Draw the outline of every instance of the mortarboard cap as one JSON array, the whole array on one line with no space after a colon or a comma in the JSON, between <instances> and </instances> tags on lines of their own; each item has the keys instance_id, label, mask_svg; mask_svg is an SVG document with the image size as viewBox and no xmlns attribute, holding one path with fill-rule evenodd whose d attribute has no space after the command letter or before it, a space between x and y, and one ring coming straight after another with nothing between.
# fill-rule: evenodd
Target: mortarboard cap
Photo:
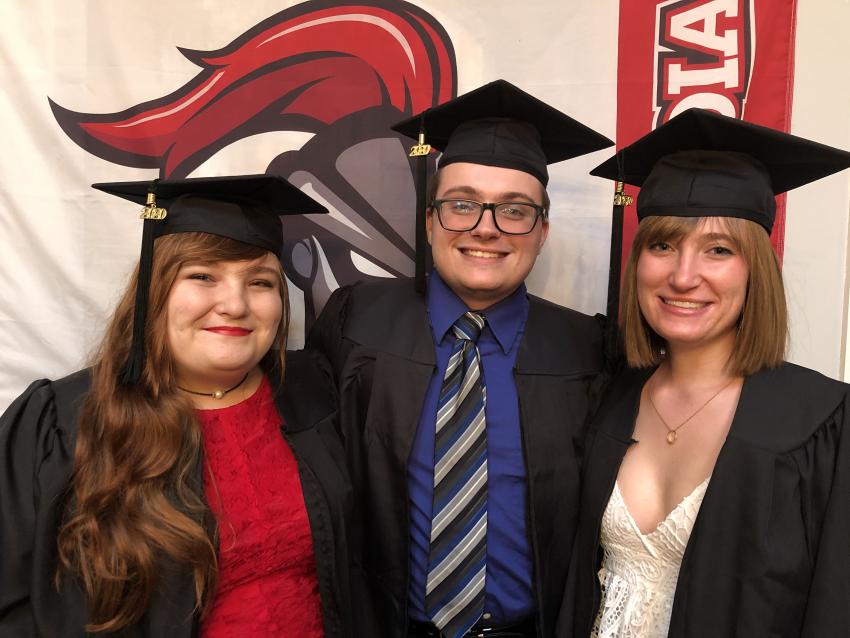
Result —
<instances>
[{"instance_id":1,"label":"mortarboard cap","mask_svg":"<svg viewBox=\"0 0 850 638\"><path fill-rule=\"evenodd\" d=\"M428 246L425 237L425 185L427 169L425 160L432 146L441 152L440 167L462 162L520 170L537 178L545 187L549 180L547 165L602 149L614 144L611 140L542 101L504 80L496 80L438 106L426 110L395 125L391 129L419 141L410 154L418 159L416 174L417 203L416 210L416 289L424 291L425 254Z\"/></svg>"},{"instance_id":2,"label":"mortarboard cap","mask_svg":"<svg viewBox=\"0 0 850 638\"><path fill-rule=\"evenodd\" d=\"M786 133L701 109L693 108L680 114L625 148L592 170L591 174L641 187L637 202L638 219L650 216L720 216L744 218L758 223L770 232L774 223L776 195L832 174L850 166L850 153Z\"/></svg>"},{"instance_id":3,"label":"mortarboard cap","mask_svg":"<svg viewBox=\"0 0 850 638\"><path fill-rule=\"evenodd\" d=\"M770 234L775 216L775 195L805 184L850 166L850 153L766 127L756 125L703 109L692 108L676 116L620 151L591 171L592 175L608 178L619 182L613 212L609 270L607 314L615 319L619 314L619 292L622 246L623 205L632 199L621 192L622 182L640 187L636 207L639 221L648 216L674 216L695 217L718 216L744 218L758 223ZM612 353L617 351L617 321L610 321L605 347Z\"/></svg>"},{"instance_id":4,"label":"mortarboard cap","mask_svg":"<svg viewBox=\"0 0 850 638\"><path fill-rule=\"evenodd\" d=\"M421 131L426 143L443 152L440 167L459 161L521 170L535 176L545 186L548 181L547 165L605 148L614 144L611 140L542 101L504 80L496 80L438 106L429 109L392 127L396 131L416 139Z\"/></svg>"},{"instance_id":5,"label":"mortarboard cap","mask_svg":"<svg viewBox=\"0 0 850 638\"><path fill-rule=\"evenodd\" d=\"M140 377L144 364L144 327L146 323L154 240L158 237L175 233L200 232L222 236L265 249L279 256L282 243L282 227L279 215L327 213L327 209L281 177L266 175L246 175L162 180L102 183L94 184L93 188L144 205L141 214L144 224L135 307L132 347L121 377L122 383L135 384Z\"/></svg>"},{"instance_id":6,"label":"mortarboard cap","mask_svg":"<svg viewBox=\"0 0 850 638\"><path fill-rule=\"evenodd\" d=\"M161 219L151 219L154 238L169 234L185 232L203 232L222 236L261 247L278 254L281 248L282 228L279 216L290 214L328 213L327 209L281 177L266 175L191 178L170 180L118 182L93 184L94 188L139 204L147 204L149 195L153 195L156 207L165 209L168 213Z\"/></svg>"}]
</instances>

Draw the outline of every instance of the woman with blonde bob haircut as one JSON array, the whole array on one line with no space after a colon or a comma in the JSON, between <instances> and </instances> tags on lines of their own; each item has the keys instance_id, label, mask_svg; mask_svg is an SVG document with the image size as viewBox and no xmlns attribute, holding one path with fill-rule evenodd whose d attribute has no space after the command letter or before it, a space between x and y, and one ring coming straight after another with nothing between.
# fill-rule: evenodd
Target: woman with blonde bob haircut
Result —
<instances>
[{"instance_id":1,"label":"woman with blonde bob haircut","mask_svg":"<svg viewBox=\"0 0 850 638\"><path fill-rule=\"evenodd\" d=\"M784 360L788 341L787 312L785 293L777 257L769 238L762 227L747 220L729 217L718 219L747 263L749 275L745 301L736 328L735 342L727 365L729 371L741 376L747 376L762 369L778 367ZM622 291L621 322L624 347L628 365L634 369L660 365L665 351L664 341L650 326L641 312L638 300L636 274L638 258L653 243L678 241L695 230L703 222L701 218L652 216L642 221L635 236L630 254L626 264Z\"/></svg>"},{"instance_id":2,"label":"woman with blonde bob haircut","mask_svg":"<svg viewBox=\"0 0 850 638\"><path fill-rule=\"evenodd\" d=\"M0 636L80 636L93 635L204 637L243 635L323 637L351 636L345 525L351 510L350 490L335 432L335 398L326 364L313 354L286 352L289 311L285 279L278 255L281 238L280 215L326 211L283 179L265 175L94 185L101 190L145 204L141 261L116 309L90 367L57 381L36 380L0 419L0 512Z\"/></svg>"},{"instance_id":3,"label":"woman with blonde bob haircut","mask_svg":"<svg viewBox=\"0 0 850 638\"><path fill-rule=\"evenodd\" d=\"M790 638L850 635L850 405L850 386L784 361L787 339L787 311L779 265L769 240L775 214L774 195L850 166L850 153L706 111L691 109L670 120L592 172L641 187L637 203L639 226L623 278L620 323L628 367L612 380L591 425L585 450L579 529L558 628L559 636L604 638L715 638L719 636L763 636Z\"/></svg>"}]
</instances>

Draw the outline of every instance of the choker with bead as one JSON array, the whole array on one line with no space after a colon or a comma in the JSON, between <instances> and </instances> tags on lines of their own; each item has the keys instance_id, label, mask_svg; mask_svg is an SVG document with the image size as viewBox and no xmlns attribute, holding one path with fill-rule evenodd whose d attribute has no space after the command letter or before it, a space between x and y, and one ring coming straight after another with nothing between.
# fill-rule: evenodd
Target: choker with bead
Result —
<instances>
[{"instance_id":1,"label":"choker with bead","mask_svg":"<svg viewBox=\"0 0 850 638\"><path fill-rule=\"evenodd\" d=\"M200 392L191 390L178 386L178 389L184 392L195 395L210 397L214 399L221 399L231 392L240 387L247 379L250 373L249 371L235 386L225 390L216 390L212 392Z\"/></svg>"}]
</instances>

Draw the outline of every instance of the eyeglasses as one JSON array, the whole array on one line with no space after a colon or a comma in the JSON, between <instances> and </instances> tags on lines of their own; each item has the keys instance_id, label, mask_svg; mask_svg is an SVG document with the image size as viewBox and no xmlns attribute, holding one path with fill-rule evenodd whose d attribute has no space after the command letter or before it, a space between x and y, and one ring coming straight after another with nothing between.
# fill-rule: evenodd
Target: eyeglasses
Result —
<instances>
[{"instance_id":1,"label":"eyeglasses","mask_svg":"<svg viewBox=\"0 0 850 638\"><path fill-rule=\"evenodd\" d=\"M436 211L441 226L446 230L456 232L463 232L470 231L477 227L481 220L485 210L490 209L493 213L494 224L501 233L516 235L522 235L530 233L535 228L538 218L545 215L546 209L540 205L524 202L509 202L487 203L461 199L438 199L433 201L431 205Z\"/></svg>"}]
</instances>

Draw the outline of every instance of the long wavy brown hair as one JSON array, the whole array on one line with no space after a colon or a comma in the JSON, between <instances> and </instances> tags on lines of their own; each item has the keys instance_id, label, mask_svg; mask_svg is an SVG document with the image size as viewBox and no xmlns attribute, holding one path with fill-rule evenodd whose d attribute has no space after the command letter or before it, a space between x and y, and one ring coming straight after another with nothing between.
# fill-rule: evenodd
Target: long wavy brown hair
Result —
<instances>
[{"instance_id":1,"label":"long wavy brown hair","mask_svg":"<svg viewBox=\"0 0 850 638\"><path fill-rule=\"evenodd\" d=\"M203 233L180 233L156 239L150 289L148 319L145 328L146 361L140 382L130 387L119 383L119 374L130 349L138 270L133 274L93 359L91 388L81 408L68 510L58 537L59 564L56 585L65 575L80 579L89 603L89 632L117 631L138 621L146 610L157 585L157 572L165 559L193 572L197 611L204 615L214 594L217 574L216 532L202 494L201 476L202 440L191 401L177 389L174 363L167 340L166 302L180 267L187 262L239 261L261 259L268 251L230 239ZM289 311L285 282L281 269L279 287L284 307L275 343L262 362L264 369L282 380Z\"/></svg>"}]
</instances>

